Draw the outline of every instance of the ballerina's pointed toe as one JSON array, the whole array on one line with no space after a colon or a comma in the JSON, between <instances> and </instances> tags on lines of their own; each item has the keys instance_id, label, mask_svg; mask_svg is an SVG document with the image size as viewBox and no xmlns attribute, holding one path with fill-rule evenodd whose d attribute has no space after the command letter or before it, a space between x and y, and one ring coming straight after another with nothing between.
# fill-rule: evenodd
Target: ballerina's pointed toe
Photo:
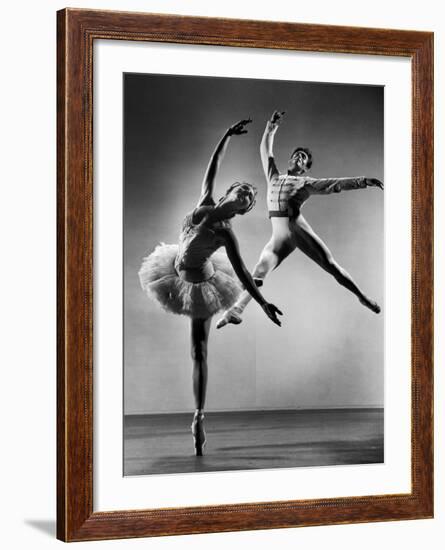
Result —
<instances>
[{"instance_id":1,"label":"ballerina's pointed toe","mask_svg":"<svg viewBox=\"0 0 445 550\"><path fill-rule=\"evenodd\" d=\"M206 444L206 435L203 424L204 418L204 414L200 413L201 414L195 414L191 427L194 442L195 456L203 456L203 450Z\"/></svg>"}]
</instances>

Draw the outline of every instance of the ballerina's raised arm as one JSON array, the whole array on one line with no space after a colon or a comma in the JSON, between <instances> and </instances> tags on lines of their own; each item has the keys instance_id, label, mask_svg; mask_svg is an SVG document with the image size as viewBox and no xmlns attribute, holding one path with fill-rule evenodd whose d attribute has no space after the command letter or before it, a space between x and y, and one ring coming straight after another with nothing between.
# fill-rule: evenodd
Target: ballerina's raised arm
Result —
<instances>
[{"instance_id":1,"label":"ballerina's raised arm","mask_svg":"<svg viewBox=\"0 0 445 550\"><path fill-rule=\"evenodd\" d=\"M213 206L215 203L213 196L215 180L220 164L224 156L229 140L232 135L240 135L248 133L245 126L253 121L250 119L244 119L236 123L227 129L214 151L210 159L201 187L201 194L197 206Z\"/></svg>"}]
</instances>

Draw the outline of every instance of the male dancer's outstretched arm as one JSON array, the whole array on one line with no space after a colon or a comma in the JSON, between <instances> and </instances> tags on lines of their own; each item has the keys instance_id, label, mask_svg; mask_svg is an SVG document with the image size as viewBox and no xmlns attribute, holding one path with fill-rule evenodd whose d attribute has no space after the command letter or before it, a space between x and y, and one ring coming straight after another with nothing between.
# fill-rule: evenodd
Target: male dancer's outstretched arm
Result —
<instances>
[{"instance_id":1,"label":"male dancer's outstretched arm","mask_svg":"<svg viewBox=\"0 0 445 550\"><path fill-rule=\"evenodd\" d=\"M349 190L363 189L367 187L378 187L383 190L384 188L383 183L379 180L375 178L357 177L345 177L341 178L323 178L319 179L311 178L305 178L306 180L305 186L308 190L310 194L324 195Z\"/></svg>"},{"instance_id":2,"label":"male dancer's outstretched arm","mask_svg":"<svg viewBox=\"0 0 445 550\"><path fill-rule=\"evenodd\" d=\"M273 144L275 135L284 112L280 113L276 111L272 116L271 120L267 121L265 131L264 131L260 146L260 154L263 168L266 179L268 181L275 177L279 177L279 172L275 163L273 151Z\"/></svg>"}]
</instances>

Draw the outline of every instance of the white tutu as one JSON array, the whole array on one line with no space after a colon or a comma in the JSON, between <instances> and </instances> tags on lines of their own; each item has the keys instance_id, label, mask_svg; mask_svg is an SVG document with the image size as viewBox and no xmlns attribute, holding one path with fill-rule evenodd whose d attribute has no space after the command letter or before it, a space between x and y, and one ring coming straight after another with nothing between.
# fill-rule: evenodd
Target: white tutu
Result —
<instances>
[{"instance_id":1,"label":"white tutu","mask_svg":"<svg viewBox=\"0 0 445 550\"><path fill-rule=\"evenodd\" d=\"M150 298L155 300L166 310L173 313L185 315L195 318L208 318L223 310L229 309L236 301L238 297L243 290L225 253L217 251L209 259L214 269L214 274L204 282L194 283L183 280L177 273L174 266L178 251L178 245L161 244L147 257L143 261L139 274L141 286Z\"/></svg>"}]
</instances>

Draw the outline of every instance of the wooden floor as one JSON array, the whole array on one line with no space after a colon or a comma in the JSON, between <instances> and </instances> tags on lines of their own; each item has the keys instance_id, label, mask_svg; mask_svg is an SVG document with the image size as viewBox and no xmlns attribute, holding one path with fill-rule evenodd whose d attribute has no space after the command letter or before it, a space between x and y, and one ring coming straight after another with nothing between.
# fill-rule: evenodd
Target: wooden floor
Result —
<instances>
[{"instance_id":1,"label":"wooden floor","mask_svg":"<svg viewBox=\"0 0 445 550\"><path fill-rule=\"evenodd\" d=\"M193 414L135 415L126 416L124 420L124 476L234 470L289 468L295 467L379 463L383 462L383 409L343 409L339 410L310 410L206 413L205 418L207 441L203 457L195 457L190 427Z\"/></svg>"}]
</instances>

